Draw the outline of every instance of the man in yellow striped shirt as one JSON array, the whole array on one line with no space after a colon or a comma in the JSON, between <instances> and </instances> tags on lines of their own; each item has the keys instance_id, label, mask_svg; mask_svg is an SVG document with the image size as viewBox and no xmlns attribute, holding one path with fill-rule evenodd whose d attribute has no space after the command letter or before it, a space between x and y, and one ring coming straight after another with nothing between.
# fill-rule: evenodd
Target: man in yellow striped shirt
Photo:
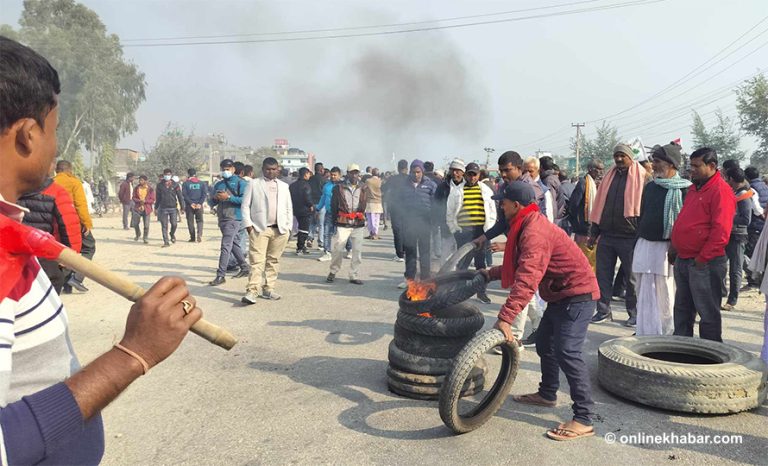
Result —
<instances>
[{"instance_id":1,"label":"man in yellow striped shirt","mask_svg":"<svg viewBox=\"0 0 768 466\"><path fill-rule=\"evenodd\" d=\"M452 190L448 198L446 214L446 222L450 230L454 235L458 248L482 235L484 231L492 227L496 221L497 210L495 202L492 200L493 192L485 183L479 183L480 173L480 166L476 163L470 163L466 165L465 176L465 183L463 188ZM474 265L478 271L486 268L484 249L478 249L474 256ZM478 293L477 297L484 303L491 302L484 291Z\"/></svg>"}]
</instances>

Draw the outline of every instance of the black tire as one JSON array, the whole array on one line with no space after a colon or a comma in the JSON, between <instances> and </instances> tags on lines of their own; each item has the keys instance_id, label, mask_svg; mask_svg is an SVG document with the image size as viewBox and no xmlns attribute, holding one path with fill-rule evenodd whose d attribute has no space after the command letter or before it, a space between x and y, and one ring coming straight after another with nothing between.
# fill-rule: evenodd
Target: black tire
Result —
<instances>
[{"instance_id":1,"label":"black tire","mask_svg":"<svg viewBox=\"0 0 768 466\"><path fill-rule=\"evenodd\" d=\"M417 374L406 372L388 365L386 372L389 378L403 383L439 387L445 382L446 375L429 375ZM484 377L487 367L484 359L481 359L478 363L472 370L469 376L469 380L475 380Z\"/></svg>"},{"instance_id":2,"label":"black tire","mask_svg":"<svg viewBox=\"0 0 768 466\"><path fill-rule=\"evenodd\" d=\"M483 276L473 271L464 270L436 276L434 280L437 285L437 291L431 298L421 301L412 301L407 298L407 290L402 293L399 299L400 310L406 313L417 314L434 311L463 302L478 292L485 289L485 280Z\"/></svg>"},{"instance_id":3,"label":"black tire","mask_svg":"<svg viewBox=\"0 0 768 466\"><path fill-rule=\"evenodd\" d=\"M430 399L434 400L439 399L440 391L440 387L436 387L421 385L416 385L404 383L388 377L387 383L390 390L396 394L412 398L419 397L416 399ZM483 390L484 382L483 377L475 381L468 380L461 388L460 397L471 396Z\"/></svg>"},{"instance_id":4,"label":"black tire","mask_svg":"<svg viewBox=\"0 0 768 466\"><path fill-rule=\"evenodd\" d=\"M458 248L452 255L447 258L445 263L440 268L437 275L441 275L459 270L467 270L474 257L473 253L475 249L473 243L469 242Z\"/></svg>"},{"instance_id":5,"label":"black tire","mask_svg":"<svg viewBox=\"0 0 768 466\"><path fill-rule=\"evenodd\" d=\"M442 337L449 337L472 336L484 326L485 318L477 307L468 303L459 303L449 307L434 311L431 318L399 311L397 317L397 324L409 331L423 335Z\"/></svg>"},{"instance_id":6,"label":"black tire","mask_svg":"<svg viewBox=\"0 0 768 466\"><path fill-rule=\"evenodd\" d=\"M599 347L598 362L598 381L605 389L618 396L643 404L669 410L696 413L734 413L756 408L766 400L768 366L761 359L741 349L723 343L695 338L675 336L644 336L618 338L605 342ZM652 353L666 353L665 359L671 354L678 358L700 358L717 362L709 364L703 363L671 362L644 356Z\"/></svg>"},{"instance_id":7,"label":"black tire","mask_svg":"<svg viewBox=\"0 0 768 466\"><path fill-rule=\"evenodd\" d=\"M451 371L447 375L447 379L441 388L439 402L439 413L444 423L455 433L460 434L472 431L483 425L489 418L493 416L503 403L515 380L519 364L519 350L516 344L510 344L500 330L492 329L480 333L468 343L456 357ZM458 402L461 397L461 388L473 368L484 354L493 347L499 347L502 351L502 359L500 371L494 384L482 400L466 415L460 415Z\"/></svg>"},{"instance_id":8,"label":"black tire","mask_svg":"<svg viewBox=\"0 0 768 466\"><path fill-rule=\"evenodd\" d=\"M471 335L462 337L437 337L418 334L410 331L395 323L394 332L394 341L398 348L406 352L414 355L431 357L452 359L466 344L472 337Z\"/></svg>"},{"instance_id":9,"label":"black tire","mask_svg":"<svg viewBox=\"0 0 768 466\"><path fill-rule=\"evenodd\" d=\"M452 361L451 359L440 358L421 356L408 353L398 348L393 339L389 345L388 358L389 362L392 366L407 372L418 374L431 375L445 375L450 369Z\"/></svg>"}]
</instances>

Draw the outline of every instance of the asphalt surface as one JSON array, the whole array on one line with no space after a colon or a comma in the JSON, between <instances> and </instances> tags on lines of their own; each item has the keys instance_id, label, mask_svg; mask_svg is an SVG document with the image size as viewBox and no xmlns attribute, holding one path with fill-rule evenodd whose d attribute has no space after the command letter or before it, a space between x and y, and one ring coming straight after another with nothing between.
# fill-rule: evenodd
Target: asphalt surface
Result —
<instances>
[{"instance_id":1,"label":"asphalt surface","mask_svg":"<svg viewBox=\"0 0 768 466\"><path fill-rule=\"evenodd\" d=\"M545 430L571 418L567 383L563 377L557 408L530 407L507 400L494 418L475 432L455 437L441 422L435 402L410 400L390 393L386 385L387 347L392 338L403 265L392 261L393 251L388 230L380 241L364 241L362 287L347 282L348 259L334 284L325 284L329 263L316 261L317 255L297 257L290 246L283 257L277 290L284 298L245 307L240 302L247 279L227 279L227 284L214 288L206 284L214 277L220 239L213 216L207 216L204 242L189 243L185 224L179 226L178 243L162 250L158 222L152 223L150 245L133 242L133 231L123 231L118 217L96 218L94 232L97 242L96 261L146 287L165 274L185 277L207 319L229 329L239 337L239 344L229 353L190 334L176 353L138 381L104 411L106 435L105 465L152 464L593 464L768 464L768 406L729 416L688 415L654 409L620 399L601 389L597 382L597 348L602 341L633 333L618 322L591 325L585 349L596 405L595 436L572 442L556 442L545 438ZM82 363L90 361L121 338L130 303L89 280L90 292L63 296L70 318L72 341ZM763 299L753 292L743 297L737 311L724 314L724 340L757 354L762 342ZM621 435L666 435L742 435L741 444L620 444ZM533 349L524 351L512 394L536 391L539 378L539 361ZM488 305L472 300L486 315L486 329L491 327L505 295L496 285L488 292L494 302ZM498 356L486 356L491 370L498 366ZM606 434L616 435L617 443L606 443ZM627 315L616 302L616 318Z\"/></svg>"}]
</instances>

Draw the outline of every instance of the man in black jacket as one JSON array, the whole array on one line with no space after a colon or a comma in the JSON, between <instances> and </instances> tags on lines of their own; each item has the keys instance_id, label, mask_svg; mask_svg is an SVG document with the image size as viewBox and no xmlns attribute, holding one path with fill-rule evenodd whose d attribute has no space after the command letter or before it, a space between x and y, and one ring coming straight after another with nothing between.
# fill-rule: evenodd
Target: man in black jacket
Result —
<instances>
[{"instance_id":1,"label":"man in black jacket","mask_svg":"<svg viewBox=\"0 0 768 466\"><path fill-rule=\"evenodd\" d=\"M306 167L301 167L297 181L289 185L294 215L298 223L298 233L296 254L310 254L306 244L307 239L309 235L309 230L315 204L312 199L311 187L309 181L311 173Z\"/></svg>"},{"instance_id":2,"label":"man in black jacket","mask_svg":"<svg viewBox=\"0 0 768 466\"><path fill-rule=\"evenodd\" d=\"M447 199L452 189L462 189L465 183L464 177L465 167L464 161L460 159L454 159L449 166L449 175L442 182L438 183L433 200L432 217L433 225L437 225L440 229L441 243L441 266L456 249L456 242L454 237L451 233L446 222Z\"/></svg>"},{"instance_id":3,"label":"man in black jacket","mask_svg":"<svg viewBox=\"0 0 768 466\"><path fill-rule=\"evenodd\" d=\"M730 287L726 304L720 309L733 312L737 303L743 274L744 251L748 235L748 229L752 220L753 208L753 199L754 193L747 181L743 170L738 167L731 167L726 172L726 181L733 188L736 198L736 214L733 220L733 227L725 251L729 261L729 283Z\"/></svg>"},{"instance_id":4,"label":"man in black jacket","mask_svg":"<svg viewBox=\"0 0 768 466\"><path fill-rule=\"evenodd\" d=\"M309 182L311 189L311 197L314 204L317 204L322 196L323 188L326 182L324 165L319 162L314 164L314 174L310 177ZM312 249L312 244L316 235L319 243L323 235L321 234L324 222L324 220L318 211L314 211L311 217L307 247ZM322 247L322 244L318 244L318 248Z\"/></svg>"},{"instance_id":5,"label":"man in black jacket","mask_svg":"<svg viewBox=\"0 0 768 466\"><path fill-rule=\"evenodd\" d=\"M404 196L407 192L408 184L408 161L403 159L398 162L398 173L387 180L383 185L382 189L384 198L390 215L393 233L393 238L395 250L395 256L393 260L400 262L405 262L403 220L407 214L406 203L404 203Z\"/></svg>"},{"instance_id":6,"label":"man in black jacket","mask_svg":"<svg viewBox=\"0 0 768 466\"><path fill-rule=\"evenodd\" d=\"M595 261L594 250L588 250L587 245L589 234L589 216L597 189L602 178L604 170L604 165L600 160L589 160L587 167L587 172L584 176L580 177L570 197L570 201L568 204L568 219L573 232L575 241L588 258L594 272L595 266Z\"/></svg>"},{"instance_id":7,"label":"man in black jacket","mask_svg":"<svg viewBox=\"0 0 768 466\"><path fill-rule=\"evenodd\" d=\"M162 247L169 247L171 242L176 243L175 233L177 228L177 210L180 206L183 210L185 205L181 190L177 183L172 180L172 169L165 169L163 172L163 179L157 185L155 191L156 196L155 207L155 211L161 224L162 234L164 243ZM170 222L170 243L168 227Z\"/></svg>"}]
</instances>

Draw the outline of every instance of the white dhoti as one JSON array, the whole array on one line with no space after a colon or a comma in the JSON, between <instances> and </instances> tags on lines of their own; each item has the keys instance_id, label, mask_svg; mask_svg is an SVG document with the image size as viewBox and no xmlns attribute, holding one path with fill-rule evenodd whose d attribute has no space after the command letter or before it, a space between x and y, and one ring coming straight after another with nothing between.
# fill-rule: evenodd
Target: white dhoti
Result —
<instances>
[{"instance_id":1,"label":"white dhoti","mask_svg":"<svg viewBox=\"0 0 768 466\"><path fill-rule=\"evenodd\" d=\"M633 256L632 271L636 275L637 311L637 318L636 335L671 335L674 330L673 310L675 289L672 267L667 258L669 241L649 241L639 237L636 243Z\"/></svg>"}]
</instances>

